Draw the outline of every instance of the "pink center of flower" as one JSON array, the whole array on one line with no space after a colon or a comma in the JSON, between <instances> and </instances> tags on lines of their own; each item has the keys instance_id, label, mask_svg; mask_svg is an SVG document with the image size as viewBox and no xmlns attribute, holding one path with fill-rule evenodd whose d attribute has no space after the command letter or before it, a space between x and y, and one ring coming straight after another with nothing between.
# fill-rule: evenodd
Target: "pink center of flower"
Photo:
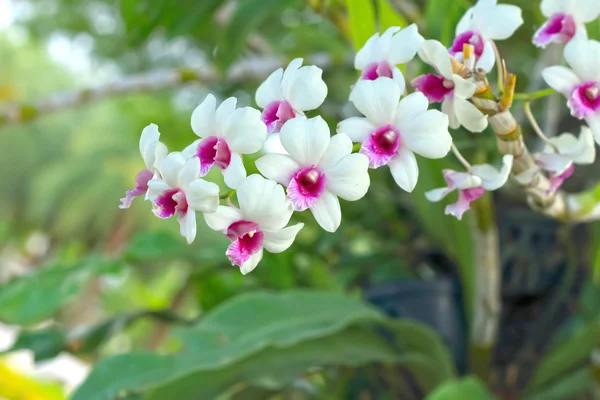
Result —
<instances>
[{"instance_id":1,"label":"pink center of flower","mask_svg":"<svg viewBox=\"0 0 600 400\"><path fill-rule=\"evenodd\" d=\"M198 145L196 155L199 157L201 166L200 171L202 176L206 175L213 165L219 168L224 169L229 166L231 159L231 152L226 142L223 138L218 138L215 136L210 136L201 140Z\"/></svg>"},{"instance_id":2,"label":"pink center of flower","mask_svg":"<svg viewBox=\"0 0 600 400\"><path fill-rule=\"evenodd\" d=\"M124 209L129 208L132 202L135 197L143 195L147 192L148 188L148 182L152 179L153 175L152 171L145 169L137 174L135 179L136 185L134 189L126 191L126 196L121 199L121 204L118 208Z\"/></svg>"},{"instance_id":3,"label":"pink center of flower","mask_svg":"<svg viewBox=\"0 0 600 400\"><path fill-rule=\"evenodd\" d=\"M414 79L411 83L413 87L424 94L429 101L430 102L441 102L448 96L452 96L454 89L454 82L446 79L442 76L431 74L424 74Z\"/></svg>"},{"instance_id":4,"label":"pink center of flower","mask_svg":"<svg viewBox=\"0 0 600 400\"><path fill-rule=\"evenodd\" d=\"M458 199L456 203L450 204L445 208L445 214L454 215L457 219L461 220L463 215L466 211L470 209L470 203L475 200L479 198L484 194L485 190L483 186L476 187L458 190Z\"/></svg>"},{"instance_id":5,"label":"pink center of flower","mask_svg":"<svg viewBox=\"0 0 600 400\"><path fill-rule=\"evenodd\" d=\"M378 62L374 62L370 64L364 69L360 79L367 80L375 80L380 77L384 77L393 78L393 72L391 67L387 61L382 61Z\"/></svg>"},{"instance_id":6,"label":"pink center of flower","mask_svg":"<svg viewBox=\"0 0 600 400\"><path fill-rule=\"evenodd\" d=\"M568 104L571 109L572 115L578 118L584 118L593 114L600 109L600 85L596 82L587 82L575 88L568 102Z\"/></svg>"},{"instance_id":7,"label":"pink center of flower","mask_svg":"<svg viewBox=\"0 0 600 400\"><path fill-rule=\"evenodd\" d=\"M550 43L566 43L574 37L577 27L574 19L571 15L560 13L552 15L536 33L533 39L534 44L540 47L544 47Z\"/></svg>"},{"instance_id":8,"label":"pink center of flower","mask_svg":"<svg viewBox=\"0 0 600 400\"><path fill-rule=\"evenodd\" d=\"M264 233L258 229L260 229L258 224L250 221L240 220L230 225L226 232L227 237L232 241L226 252L227 257L228 257L233 265L241 266L254 254L258 252L262 248L264 237Z\"/></svg>"},{"instance_id":9,"label":"pink center of flower","mask_svg":"<svg viewBox=\"0 0 600 400\"><path fill-rule=\"evenodd\" d=\"M550 172L548 176L550 183L550 187L548 190L548 194L554 193L560 189L565 180L569 178L574 172L574 166L572 163L568 168L561 173L557 175L554 172Z\"/></svg>"},{"instance_id":10,"label":"pink center of flower","mask_svg":"<svg viewBox=\"0 0 600 400\"><path fill-rule=\"evenodd\" d=\"M288 184L287 195L293 205L295 210L302 211L313 205L324 191L326 186L326 176L316 165L298 170L293 176Z\"/></svg>"},{"instance_id":11,"label":"pink center of flower","mask_svg":"<svg viewBox=\"0 0 600 400\"><path fill-rule=\"evenodd\" d=\"M477 59L481 56L484 50L484 41L480 34L473 31L466 31L456 37L449 51L452 56L456 56L456 54L463 52L463 48L465 44L473 45L475 54Z\"/></svg>"},{"instance_id":12,"label":"pink center of flower","mask_svg":"<svg viewBox=\"0 0 600 400\"><path fill-rule=\"evenodd\" d=\"M184 192L179 189L169 189L165 191L155 199L153 210L154 214L160 218L169 218L178 213L184 215L188 212L188 203Z\"/></svg>"},{"instance_id":13,"label":"pink center of flower","mask_svg":"<svg viewBox=\"0 0 600 400\"><path fill-rule=\"evenodd\" d=\"M295 117L296 115L292 107L289 102L277 100L269 103L264 109L261 116L262 120L267 126L269 133L278 133L283 125L289 120Z\"/></svg>"},{"instance_id":14,"label":"pink center of flower","mask_svg":"<svg viewBox=\"0 0 600 400\"><path fill-rule=\"evenodd\" d=\"M360 151L362 154L366 155L369 160L369 166L372 168L377 168L388 163L397 153L401 145L401 136L399 131L391 125L386 125L378 129L367 138L362 144Z\"/></svg>"}]
</instances>

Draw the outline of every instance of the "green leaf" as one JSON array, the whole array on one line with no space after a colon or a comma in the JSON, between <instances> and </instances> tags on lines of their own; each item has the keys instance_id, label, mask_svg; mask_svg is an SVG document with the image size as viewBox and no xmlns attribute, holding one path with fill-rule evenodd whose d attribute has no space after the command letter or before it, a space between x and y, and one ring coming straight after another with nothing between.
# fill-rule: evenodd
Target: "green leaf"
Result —
<instances>
[{"instance_id":1,"label":"green leaf","mask_svg":"<svg viewBox=\"0 0 600 400\"><path fill-rule=\"evenodd\" d=\"M600 345L600 321L596 320L587 325L583 330L579 331L566 341L552 350L545 356L536 369L530 382L527 388L528 392L534 391L552 382L557 382L564 375L584 364L588 361L593 350Z\"/></svg>"},{"instance_id":2,"label":"green leaf","mask_svg":"<svg viewBox=\"0 0 600 400\"><path fill-rule=\"evenodd\" d=\"M168 398L176 392L178 400L209 399L215 398L235 384L244 384L269 389L282 389L291 383L295 378L311 368L329 366L342 366L355 367L376 362L393 363L398 361L398 357L390 346L378 335L372 332L356 329L351 329L334 335L295 344L289 347L274 347L266 349L241 362L216 371L202 371L186 376L149 393L146 399L157 400Z\"/></svg>"},{"instance_id":3,"label":"green leaf","mask_svg":"<svg viewBox=\"0 0 600 400\"><path fill-rule=\"evenodd\" d=\"M388 0L377 0L377 10L379 25L379 31L383 32L390 27L395 27L395 26L403 28L408 25L407 21L391 6Z\"/></svg>"},{"instance_id":4,"label":"green leaf","mask_svg":"<svg viewBox=\"0 0 600 400\"><path fill-rule=\"evenodd\" d=\"M299 290L293 290L283 293L258 292L239 296L215 308L195 327L177 331L185 347L181 354L170 356L161 356L150 353L134 353L110 358L99 363L87 380L75 394L74 400L101 400L110 399L122 391L143 390L154 388L186 375L203 371L222 369L242 359L269 347L283 347L292 346L304 341L332 335L360 322L376 323L386 320L381 314L359 300L335 293Z\"/></svg>"},{"instance_id":5,"label":"green leaf","mask_svg":"<svg viewBox=\"0 0 600 400\"><path fill-rule=\"evenodd\" d=\"M426 400L490 400L494 398L481 381L474 377L467 377L462 379L449 381L443 384L427 397Z\"/></svg>"},{"instance_id":6,"label":"green leaf","mask_svg":"<svg viewBox=\"0 0 600 400\"><path fill-rule=\"evenodd\" d=\"M558 400L576 398L576 396L584 393L594 388L594 382L589 367L584 367L561 379L555 382L551 382L549 385L534 393L525 397L525 400Z\"/></svg>"},{"instance_id":7,"label":"green leaf","mask_svg":"<svg viewBox=\"0 0 600 400\"><path fill-rule=\"evenodd\" d=\"M12 348L2 353L8 353L14 351L25 349L33 350L34 354L34 358L35 362L42 361L56 357L61 352L65 349L66 341L62 332L55 328L49 328L45 329L32 331L21 331Z\"/></svg>"},{"instance_id":8,"label":"green leaf","mask_svg":"<svg viewBox=\"0 0 600 400\"><path fill-rule=\"evenodd\" d=\"M346 0L349 17L350 29L354 46L356 50L360 49L372 35L376 32L375 19L375 9L371 0Z\"/></svg>"},{"instance_id":9,"label":"green leaf","mask_svg":"<svg viewBox=\"0 0 600 400\"><path fill-rule=\"evenodd\" d=\"M417 353L427 357L435 362L436 375L439 376L440 381L456 377L456 368L452 357L447 347L439 336L430 328L420 323L409 320L392 320L385 326L394 334L395 344L402 352Z\"/></svg>"},{"instance_id":10,"label":"green leaf","mask_svg":"<svg viewBox=\"0 0 600 400\"><path fill-rule=\"evenodd\" d=\"M277 15L292 4L297 0L238 0L237 7L220 43L217 52L217 60L222 65L226 67L230 65L240 54L243 50L250 34L254 31L271 15Z\"/></svg>"},{"instance_id":11,"label":"green leaf","mask_svg":"<svg viewBox=\"0 0 600 400\"><path fill-rule=\"evenodd\" d=\"M5 284L0 286L0 320L8 323L26 325L37 323L49 318L61 307L76 296L93 276L114 273L122 268L122 263L91 258L90 259L72 266L56 266L40 268L31 274L17 278Z\"/></svg>"}]
</instances>

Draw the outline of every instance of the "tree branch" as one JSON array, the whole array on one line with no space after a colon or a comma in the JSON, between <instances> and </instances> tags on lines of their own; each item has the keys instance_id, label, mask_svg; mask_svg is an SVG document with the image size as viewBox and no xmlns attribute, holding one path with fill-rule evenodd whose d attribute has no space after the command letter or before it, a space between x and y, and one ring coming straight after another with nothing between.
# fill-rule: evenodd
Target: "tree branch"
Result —
<instances>
[{"instance_id":1,"label":"tree branch","mask_svg":"<svg viewBox=\"0 0 600 400\"><path fill-rule=\"evenodd\" d=\"M34 103L18 103L10 104L0 111L0 126L12 124L29 122L42 116L100 101L109 98L176 87L192 83L210 84L218 81L233 82L239 82L249 80L261 80L268 76L271 72L285 64L281 59L274 57L249 58L232 66L227 73L222 75L215 69L211 67L193 68L182 67L163 71L157 71L126 77L118 81L105 85L97 87L58 93ZM326 68L334 64L329 56L322 54L315 54L306 61L322 68Z\"/></svg>"}]
</instances>

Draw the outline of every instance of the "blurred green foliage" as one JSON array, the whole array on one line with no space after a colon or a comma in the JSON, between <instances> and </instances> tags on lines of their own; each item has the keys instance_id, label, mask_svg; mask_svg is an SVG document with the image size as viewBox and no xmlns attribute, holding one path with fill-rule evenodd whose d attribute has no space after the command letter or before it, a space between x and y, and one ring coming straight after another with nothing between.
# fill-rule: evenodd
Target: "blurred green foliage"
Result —
<instances>
[{"instance_id":1,"label":"blurred green foliage","mask_svg":"<svg viewBox=\"0 0 600 400\"><path fill-rule=\"evenodd\" d=\"M154 219L148 203L138 199L126 213L116 207L143 163L136 149L140 132L149 122L157 123L170 150L181 150L195 138L189 125L190 112L210 90L219 97L238 96L240 105L252 105L258 80L227 81L227 69L241 60L326 57L330 62L323 75L329 87L329 98L318 111L334 130L336 122L354 112L347 106L349 89L357 77L351 62L354 53L374 31L417 22L422 33L450 45L457 21L472 4L469 0L396 1L392 0L181 0L13 0L17 25L0 39L0 102L33 102L57 91L107 84L119 76L175 67L216 67L222 79L157 92L127 96L44 117L26 125L2 127L0 153L0 276L10 276L0 287L0 321L25 326L12 350L28 348L42 361L67 350L97 365L87 382L74 394L77 400L132 398L310 399L375 398L479 399L492 398L482 382L470 377L459 379L449 351L434 331L415 322L389 319L357 298L361 290L382 283L419 278L436 279L442 272L461 279L465 308L471 305L476 270L472 257L472 220L460 222L442 215L445 205L425 202L423 192L443 185L442 169L455 167L453 160L419 160L420 182L411 196L398 190L387 170L371 170L372 189L361 202L342 202L344 221L336 234L324 233L306 213L293 217L306 224L290 252L266 255L258 269L244 278L224 257L227 239L209 230L199 217L198 238L190 247L179 236L176 221ZM593 381L587 365L590 351L597 346L600 297L594 285L584 291L580 312L563 328L531 380L527 395L532 399L561 398L590 390ZM541 84L533 74L542 52L532 47L530 37L543 20L536 1L514 0L523 10L526 22L511 41L498 44L512 71L518 74L518 91L534 90ZM481 151L494 158L494 136L458 131L453 139L467 156ZM88 50L91 69L77 70L77 57L64 51L53 59L46 50L49 45L65 38ZM48 238L48 250L38 254L28 243L36 231ZM14 278L9 262L16 252L26 275ZM409 64L406 74L411 77L426 67ZM592 23L589 34L600 36L600 22ZM209 179L222 183L219 171L212 171ZM431 254L445 254L442 261L427 257ZM445 262L455 269L440 271Z\"/></svg>"}]
</instances>

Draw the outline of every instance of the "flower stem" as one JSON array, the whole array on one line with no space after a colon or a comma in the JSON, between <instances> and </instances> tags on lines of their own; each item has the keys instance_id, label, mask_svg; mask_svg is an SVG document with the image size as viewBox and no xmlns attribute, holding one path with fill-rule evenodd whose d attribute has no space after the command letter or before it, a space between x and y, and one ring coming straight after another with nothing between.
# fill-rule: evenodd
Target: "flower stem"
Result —
<instances>
[{"instance_id":1,"label":"flower stem","mask_svg":"<svg viewBox=\"0 0 600 400\"><path fill-rule=\"evenodd\" d=\"M537 122L531 110L530 105L530 101L526 101L524 104L524 110L527 117L534 131L540 139L550 146L554 149L555 153L560 153L557 147L554 143L550 142L546 135L542 131Z\"/></svg>"},{"instance_id":2,"label":"flower stem","mask_svg":"<svg viewBox=\"0 0 600 400\"><path fill-rule=\"evenodd\" d=\"M459 151L454 144L451 145L451 149L454 154L459 161L467 170L467 171L471 172L472 167L471 165L464 157Z\"/></svg>"},{"instance_id":3,"label":"flower stem","mask_svg":"<svg viewBox=\"0 0 600 400\"><path fill-rule=\"evenodd\" d=\"M557 92L553 89L551 88L547 88L549 89L546 89L534 92L526 93L515 93L513 97L515 101L516 100L520 100L529 101L542 98L545 97L555 94Z\"/></svg>"},{"instance_id":4,"label":"flower stem","mask_svg":"<svg viewBox=\"0 0 600 400\"><path fill-rule=\"evenodd\" d=\"M490 43L493 49L496 61L497 75L497 89L499 94L502 94L504 91L504 84L506 73L505 64L494 41L490 40Z\"/></svg>"},{"instance_id":5,"label":"flower stem","mask_svg":"<svg viewBox=\"0 0 600 400\"><path fill-rule=\"evenodd\" d=\"M233 189L226 193L219 196L219 199L222 200L228 200L237 192Z\"/></svg>"}]
</instances>

